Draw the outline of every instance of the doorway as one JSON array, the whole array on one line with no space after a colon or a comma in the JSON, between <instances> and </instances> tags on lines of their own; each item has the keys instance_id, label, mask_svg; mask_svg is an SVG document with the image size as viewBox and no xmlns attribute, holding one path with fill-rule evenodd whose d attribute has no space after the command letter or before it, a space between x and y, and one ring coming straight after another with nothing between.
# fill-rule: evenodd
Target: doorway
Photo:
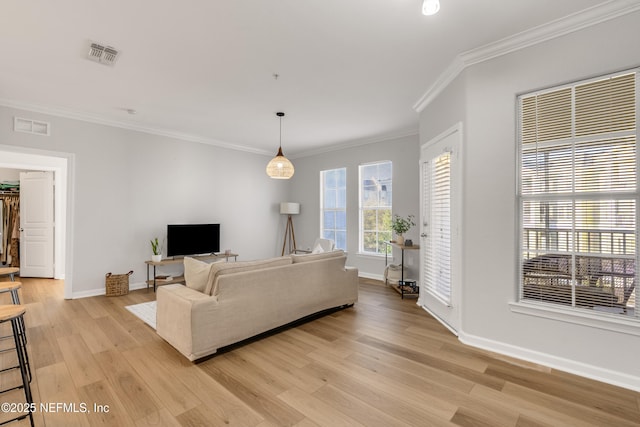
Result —
<instances>
[{"instance_id":1,"label":"doorway","mask_svg":"<svg viewBox=\"0 0 640 427\"><path fill-rule=\"evenodd\" d=\"M12 146L0 145L0 168L43 171L53 171L55 181L54 196L56 225L54 232L54 279L64 279L64 299L72 299L72 238L72 222L70 216L72 209L72 195L74 154L51 152L43 150L28 149Z\"/></svg>"}]
</instances>

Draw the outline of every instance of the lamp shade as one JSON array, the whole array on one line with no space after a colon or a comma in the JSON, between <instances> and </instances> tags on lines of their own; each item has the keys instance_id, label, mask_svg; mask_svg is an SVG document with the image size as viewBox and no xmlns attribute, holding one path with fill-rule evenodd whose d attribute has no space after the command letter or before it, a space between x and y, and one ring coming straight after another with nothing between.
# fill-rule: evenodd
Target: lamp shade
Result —
<instances>
[{"instance_id":1,"label":"lamp shade","mask_svg":"<svg viewBox=\"0 0 640 427\"><path fill-rule=\"evenodd\" d=\"M266 168L266 172L269 177L276 179L287 179L291 178L294 174L294 167L290 160L287 159L282 153L281 147L279 149L277 155L269 162Z\"/></svg>"},{"instance_id":2,"label":"lamp shade","mask_svg":"<svg viewBox=\"0 0 640 427\"><path fill-rule=\"evenodd\" d=\"M268 164L266 168L266 172L268 176L274 179L290 179L294 174L294 167L291 161L289 160L283 155L281 146L282 138L282 118L286 114L283 112L277 112L276 114L280 120L280 143L278 151L276 155Z\"/></svg>"},{"instance_id":3,"label":"lamp shade","mask_svg":"<svg viewBox=\"0 0 640 427\"><path fill-rule=\"evenodd\" d=\"M283 202L281 203L280 204L280 213L283 214L292 215L296 215L300 213L300 204L295 202Z\"/></svg>"}]
</instances>

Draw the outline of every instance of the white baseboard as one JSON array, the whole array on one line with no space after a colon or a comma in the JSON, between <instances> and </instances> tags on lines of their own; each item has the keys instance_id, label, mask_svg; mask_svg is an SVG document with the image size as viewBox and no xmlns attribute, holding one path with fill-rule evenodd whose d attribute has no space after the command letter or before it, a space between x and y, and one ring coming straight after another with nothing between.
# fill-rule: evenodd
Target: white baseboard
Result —
<instances>
[{"instance_id":1,"label":"white baseboard","mask_svg":"<svg viewBox=\"0 0 640 427\"><path fill-rule=\"evenodd\" d=\"M76 292L73 292L72 299L76 299L83 298L105 295L106 291L103 286L103 288L89 290ZM384 276L382 275L359 272L359 277L367 278L368 279L384 281ZM129 286L130 291L142 289L146 289L147 285L146 282L141 282L137 283L131 283Z\"/></svg>"},{"instance_id":2,"label":"white baseboard","mask_svg":"<svg viewBox=\"0 0 640 427\"><path fill-rule=\"evenodd\" d=\"M563 371L606 383L640 392L640 377L629 375L623 372L615 371L591 365L512 345L472 335L459 331L459 340L463 343L475 347L494 352Z\"/></svg>"},{"instance_id":3,"label":"white baseboard","mask_svg":"<svg viewBox=\"0 0 640 427\"><path fill-rule=\"evenodd\" d=\"M380 274L372 274L363 272L359 272L359 277L375 280L385 281L384 280L384 276Z\"/></svg>"},{"instance_id":4,"label":"white baseboard","mask_svg":"<svg viewBox=\"0 0 640 427\"><path fill-rule=\"evenodd\" d=\"M98 289L94 289L85 291L73 292L72 299L76 299L83 298L98 296L106 294L106 291L103 287ZM139 282L137 283L132 283L128 286L130 291L148 288L146 282Z\"/></svg>"}]
</instances>

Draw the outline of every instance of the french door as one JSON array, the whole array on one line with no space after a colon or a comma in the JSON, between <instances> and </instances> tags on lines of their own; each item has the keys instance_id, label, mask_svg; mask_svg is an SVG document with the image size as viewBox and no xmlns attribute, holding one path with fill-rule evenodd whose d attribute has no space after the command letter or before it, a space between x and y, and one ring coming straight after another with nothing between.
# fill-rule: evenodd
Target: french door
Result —
<instances>
[{"instance_id":1,"label":"french door","mask_svg":"<svg viewBox=\"0 0 640 427\"><path fill-rule=\"evenodd\" d=\"M425 144L421 148L420 168L421 190L421 263L419 304L455 333L459 330L461 307L461 254L460 247L461 177L460 151L462 136L462 124L457 125Z\"/></svg>"}]
</instances>

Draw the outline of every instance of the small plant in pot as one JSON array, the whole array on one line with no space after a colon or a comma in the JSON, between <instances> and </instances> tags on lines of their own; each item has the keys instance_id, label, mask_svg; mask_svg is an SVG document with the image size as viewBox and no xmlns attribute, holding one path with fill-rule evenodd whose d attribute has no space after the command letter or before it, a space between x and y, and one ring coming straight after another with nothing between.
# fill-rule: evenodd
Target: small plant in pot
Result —
<instances>
[{"instance_id":1,"label":"small plant in pot","mask_svg":"<svg viewBox=\"0 0 640 427\"><path fill-rule=\"evenodd\" d=\"M396 243L403 245L404 243L404 238L403 234L410 230L411 227L416 225L414 221L415 217L414 215L409 215L405 218L399 216L396 213L393 217L391 225L392 230L397 234Z\"/></svg>"},{"instance_id":2,"label":"small plant in pot","mask_svg":"<svg viewBox=\"0 0 640 427\"><path fill-rule=\"evenodd\" d=\"M152 249L152 261L155 262L160 262L162 259L161 251L162 253L162 247L157 237L150 241Z\"/></svg>"}]
</instances>

